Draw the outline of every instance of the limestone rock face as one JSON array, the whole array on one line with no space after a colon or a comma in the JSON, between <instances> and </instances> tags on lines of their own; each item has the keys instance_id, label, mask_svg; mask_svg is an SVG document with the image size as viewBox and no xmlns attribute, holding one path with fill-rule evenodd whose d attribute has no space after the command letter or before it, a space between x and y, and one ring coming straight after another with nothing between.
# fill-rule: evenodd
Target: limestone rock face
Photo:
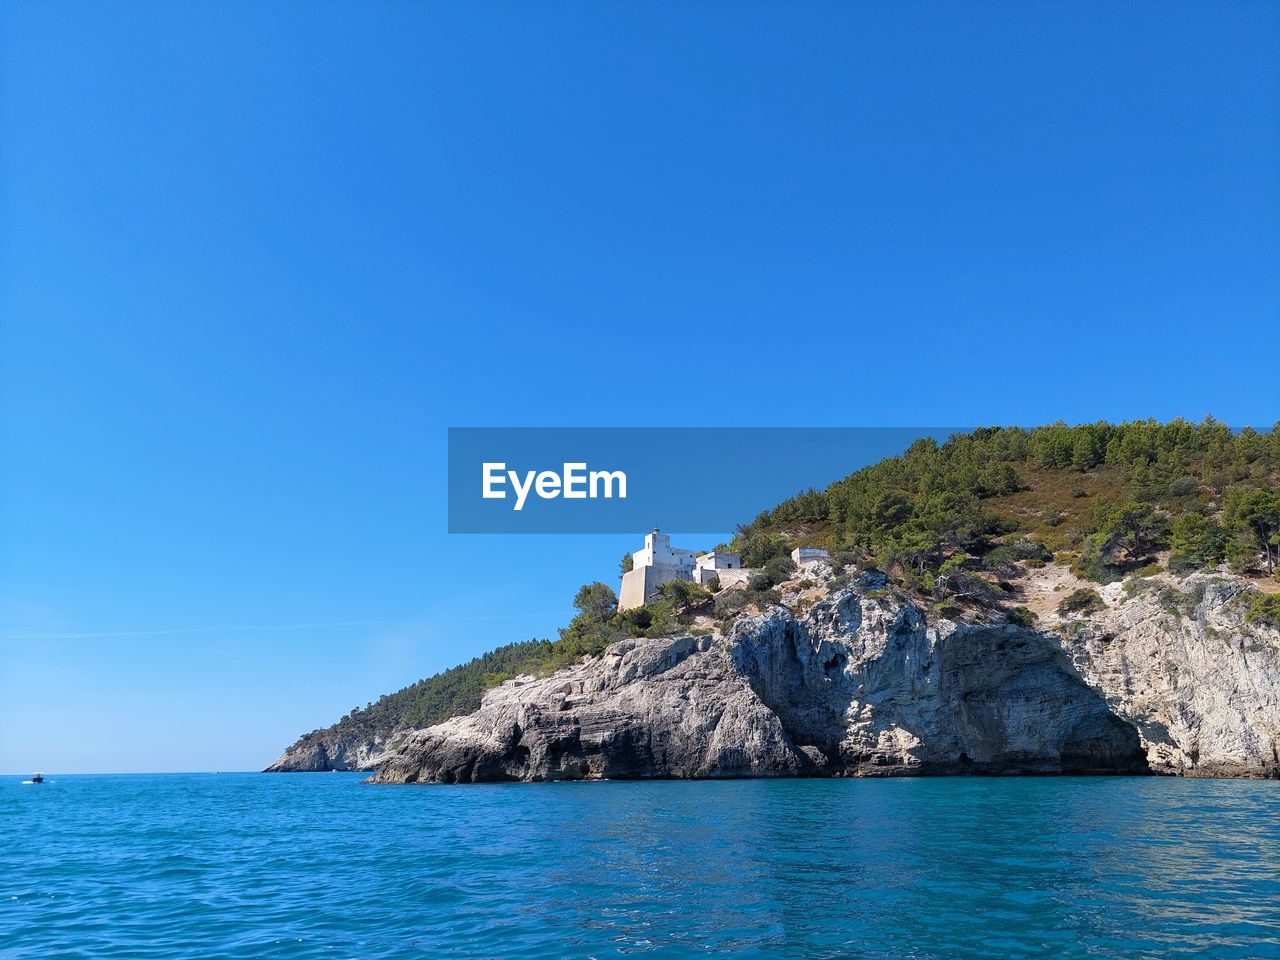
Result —
<instances>
[{"instance_id":1,"label":"limestone rock face","mask_svg":"<svg viewBox=\"0 0 1280 960\"><path fill-rule=\"evenodd\" d=\"M685 636L658 640L634 639L613 644L601 658L560 671L545 679L519 678L487 693L479 711L408 735L393 743L375 778L381 782L519 780L662 777L728 777L797 775L814 767L788 734L780 720L733 665L730 646L710 636Z\"/></svg>"},{"instance_id":2,"label":"limestone rock face","mask_svg":"<svg viewBox=\"0 0 1280 960\"><path fill-rule=\"evenodd\" d=\"M1126 601L1118 584L1101 591L1112 604L1101 615L1062 631L1062 644L1088 685L1102 692L1113 714L1138 731L1151 769L1156 772L1198 776L1280 777L1280 631L1244 623L1240 605L1230 602L1248 586L1241 578L1199 574L1188 579L1176 593L1149 590Z\"/></svg>"},{"instance_id":3,"label":"limestone rock face","mask_svg":"<svg viewBox=\"0 0 1280 960\"><path fill-rule=\"evenodd\" d=\"M321 734L304 736L290 747L274 762L264 772L366 771L375 769L382 757L384 744L381 739L350 734Z\"/></svg>"},{"instance_id":4,"label":"limestone rock face","mask_svg":"<svg viewBox=\"0 0 1280 960\"><path fill-rule=\"evenodd\" d=\"M1244 585L1233 578L1191 577L1180 594L1185 613L1167 610L1168 597L1153 589L1127 598L1114 589L1108 610L1088 621L1047 624L1043 631L1005 624L928 623L918 607L889 597L882 581L868 575L796 614L784 607L736 622L730 633L627 640L612 645L604 655L540 679L520 677L488 692L476 713L394 737L377 758L373 781L385 783L664 777L689 778L973 773L1144 772L1214 775L1280 776L1280 632L1246 627L1231 599Z\"/></svg>"}]
</instances>

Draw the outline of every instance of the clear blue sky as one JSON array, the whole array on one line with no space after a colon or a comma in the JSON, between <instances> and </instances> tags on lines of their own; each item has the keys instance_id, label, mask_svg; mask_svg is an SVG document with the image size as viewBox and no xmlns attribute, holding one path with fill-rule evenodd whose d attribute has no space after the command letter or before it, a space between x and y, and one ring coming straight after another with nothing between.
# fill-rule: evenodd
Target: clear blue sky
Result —
<instances>
[{"instance_id":1,"label":"clear blue sky","mask_svg":"<svg viewBox=\"0 0 1280 960\"><path fill-rule=\"evenodd\" d=\"M1214 415L1234 425L1275 421L1280 288L1280 8L1272 3L347 3L22 3L0 6L0 522L0 771L260 768L297 735L375 697L503 642L551 634L579 582L613 574L626 537L448 537L445 532L445 428L450 425L766 424L851 425L994 423ZM694 401L698 387L718 387L735 399L708 412Z\"/></svg>"}]
</instances>

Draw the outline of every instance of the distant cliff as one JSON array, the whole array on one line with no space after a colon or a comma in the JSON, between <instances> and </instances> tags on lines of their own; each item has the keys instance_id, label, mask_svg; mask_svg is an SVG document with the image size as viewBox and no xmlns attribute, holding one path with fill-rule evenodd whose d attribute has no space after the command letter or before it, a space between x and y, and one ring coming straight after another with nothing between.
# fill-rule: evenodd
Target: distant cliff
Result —
<instances>
[{"instance_id":1,"label":"distant cliff","mask_svg":"<svg viewBox=\"0 0 1280 960\"><path fill-rule=\"evenodd\" d=\"M375 783L670 777L686 778L987 773L1133 773L1267 777L1280 776L1280 630L1244 621L1246 581L1238 577L1197 574L1173 586L1152 580L1136 589L1109 588L1103 609L1082 620L1050 614L1043 630L1009 623L963 623L929 618L917 605L889 591L881 575L866 575L843 587L825 566L781 590L783 605L734 621L731 631L623 640L595 658L540 679L518 677L487 693L478 712L393 738L376 759ZM1061 582L1065 572L1049 570L1039 586Z\"/></svg>"},{"instance_id":2,"label":"distant cliff","mask_svg":"<svg viewBox=\"0 0 1280 960\"><path fill-rule=\"evenodd\" d=\"M388 738L399 731L423 727L478 708L485 686L523 666L550 646L546 641L530 641L505 646L382 697L365 707L356 709L331 726L303 735L267 768L267 772L318 772L336 770L371 770Z\"/></svg>"}]
</instances>

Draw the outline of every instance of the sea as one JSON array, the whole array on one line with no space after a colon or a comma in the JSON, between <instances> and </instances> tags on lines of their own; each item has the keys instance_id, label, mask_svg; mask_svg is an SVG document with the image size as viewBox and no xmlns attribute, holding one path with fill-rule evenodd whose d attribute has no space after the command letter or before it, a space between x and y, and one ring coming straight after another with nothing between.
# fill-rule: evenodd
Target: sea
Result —
<instances>
[{"instance_id":1,"label":"sea","mask_svg":"<svg viewBox=\"0 0 1280 960\"><path fill-rule=\"evenodd\" d=\"M0 956L52 958L571 958L736 956L754 958L1280 958L1280 782L1124 777L963 778L611 782L445 786L376 786L353 774L54 775L38 786L14 776L0 780Z\"/></svg>"}]
</instances>

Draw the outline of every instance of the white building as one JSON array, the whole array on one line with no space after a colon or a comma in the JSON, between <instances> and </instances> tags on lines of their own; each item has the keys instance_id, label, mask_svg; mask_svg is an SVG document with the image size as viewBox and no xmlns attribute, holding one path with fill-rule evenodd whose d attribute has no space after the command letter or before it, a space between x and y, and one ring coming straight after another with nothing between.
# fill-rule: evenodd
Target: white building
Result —
<instances>
[{"instance_id":1,"label":"white building","mask_svg":"<svg viewBox=\"0 0 1280 960\"><path fill-rule=\"evenodd\" d=\"M632 554L633 569L623 575L618 607L621 611L642 606L656 597L658 587L673 580L694 580L694 551L672 548L669 536L662 534L656 527L645 539L645 548Z\"/></svg>"},{"instance_id":2,"label":"white building","mask_svg":"<svg viewBox=\"0 0 1280 960\"><path fill-rule=\"evenodd\" d=\"M694 581L701 585L706 585L714 581L722 588L734 583L745 582L751 571L742 569L740 554L721 552L713 552L696 557L693 575Z\"/></svg>"},{"instance_id":3,"label":"white building","mask_svg":"<svg viewBox=\"0 0 1280 960\"><path fill-rule=\"evenodd\" d=\"M800 547L793 550L790 555L793 562L799 567L821 560L829 560L830 556L826 549L813 547Z\"/></svg>"},{"instance_id":4,"label":"white building","mask_svg":"<svg viewBox=\"0 0 1280 960\"><path fill-rule=\"evenodd\" d=\"M723 588L747 583L754 569L743 568L740 554L717 550L697 557L693 551L671 547L670 538L655 528L645 539L644 548L632 554L632 569L623 575L618 604L619 611L643 606L656 598L659 586L674 580L694 581L700 585ZM818 550L816 556L807 559L826 558L826 551ZM813 552L812 548L802 548L806 555Z\"/></svg>"},{"instance_id":5,"label":"white building","mask_svg":"<svg viewBox=\"0 0 1280 960\"><path fill-rule=\"evenodd\" d=\"M633 567L652 566L670 566L688 570L691 574L694 567L695 551L671 548L669 535L662 534L655 527L652 532L645 537L645 547L641 550L633 553Z\"/></svg>"}]
</instances>

